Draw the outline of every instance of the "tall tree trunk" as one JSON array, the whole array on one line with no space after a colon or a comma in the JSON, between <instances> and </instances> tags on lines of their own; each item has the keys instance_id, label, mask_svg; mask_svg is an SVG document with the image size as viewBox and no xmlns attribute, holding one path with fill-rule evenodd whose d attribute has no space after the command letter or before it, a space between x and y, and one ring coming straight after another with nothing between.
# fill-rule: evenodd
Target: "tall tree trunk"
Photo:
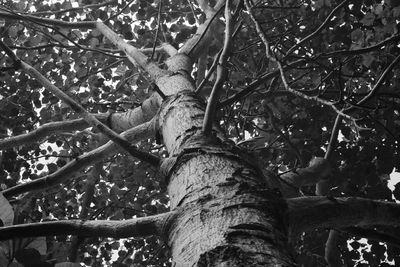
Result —
<instances>
[{"instance_id":1,"label":"tall tree trunk","mask_svg":"<svg viewBox=\"0 0 400 267\"><path fill-rule=\"evenodd\" d=\"M287 241L286 205L279 193L267 187L267 182L250 156L245 154L232 144L216 136L205 137L201 131L204 114L204 104L190 91L183 91L170 97L163 103L160 113L160 130L170 155L162 167L166 177L172 210L180 210L179 216L166 226L168 243L171 248L172 257L176 266L295 266Z\"/></svg>"}]
</instances>

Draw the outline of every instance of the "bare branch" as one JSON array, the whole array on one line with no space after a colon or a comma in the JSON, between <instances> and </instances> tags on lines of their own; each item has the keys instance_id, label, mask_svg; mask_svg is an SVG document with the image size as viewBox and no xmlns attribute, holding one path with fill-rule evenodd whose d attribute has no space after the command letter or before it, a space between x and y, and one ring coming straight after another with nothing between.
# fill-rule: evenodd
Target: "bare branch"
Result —
<instances>
[{"instance_id":1,"label":"bare branch","mask_svg":"<svg viewBox=\"0 0 400 267\"><path fill-rule=\"evenodd\" d=\"M155 80L156 80L167 73L161 70L155 63L148 60L148 57L143 54L140 50L129 44L124 41L118 34L113 31L102 22L96 22L96 27L106 38L120 49L124 51L128 58L131 62L138 65L148 72L149 75Z\"/></svg>"},{"instance_id":2,"label":"bare branch","mask_svg":"<svg viewBox=\"0 0 400 267\"><path fill-rule=\"evenodd\" d=\"M133 145L130 142L119 135L107 126L94 117L94 116L85 110L83 106L82 106L54 85L46 78L30 65L22 61L21 60L21 65L22 69L38 80L44 87L66 103L76 112L80 115L92 126L97 128L100 132L104 134L127 151L131 155L156 166L160 163L160 159L157 157L149 153L141 151Z\"/></svg>"},{"instance_id":3,"label":"bare branch","mask_svg":"<svg viewBox=\"0 0 400 267\"><path fill-rule=\"evenodd\" d=\"M73 174L88 166L100 161L106 157L110 156L122 150L118 145L111 141L108 142L108 143L78 157L68 163L53 173L26 183L15 186L2 191L3 195L7 198L20 194L36 190L42 190L49 187L55 186L70 179L76 178ZM146 139L150 136L154 136L155 134L154 120L137 126L122 133L121 134L122 137L127 139L129 142L134 143Z\"/></svg>"},{"instance_id":4,"label":"bare branch","mask_svg":"<svg viewBox=\"0 0 400 267\"><path fill-rule=\"evenodd\" d=\"M5 227L0 227L0 240L5 240L17 237L30 237L56 235L77 235L87 237L110 237L114 238L143 237L151 235L163 236L163 227L167 220L170 220L177 212L168 212L162 214L125 220L74 220L52 221L36 223L22 224Z\"/></svg>"},{"instance_id":5,"label":"bare branch","mask_svg":"<svg viewBox=\"0 0 400 267\"><path fill-rule=\"evenodd\" d=\"M76 120L64 121L59 121L47 123L42 125L36 129L28 133L3 139L0 139L0 150L2 150L26 144L34 142L39 142L51 135L63 132L75 131L84 129L90 126L88 124L84 119L74 119ZM95 117L104 123L107 121L109 114L93 114Z\"/></svg>"}]
</instances>

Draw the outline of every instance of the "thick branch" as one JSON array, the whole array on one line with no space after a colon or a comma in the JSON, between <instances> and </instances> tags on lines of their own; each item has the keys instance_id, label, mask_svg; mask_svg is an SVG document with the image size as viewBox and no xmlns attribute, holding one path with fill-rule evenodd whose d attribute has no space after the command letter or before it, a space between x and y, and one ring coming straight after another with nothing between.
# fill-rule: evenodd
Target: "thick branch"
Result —
<instances>
[{"instance_id":1,"label":"thick branch","mask_svg":"<svg viewBox=\"0 0 400 267\"><path fill-rule=\"evenodd\" d=\"M292 237L303 232L310 231L319 228L340 228L356 226L371 226L375 225L390 226L400 226L400 205L396 203L359 198L354 197L344 198L312 197L302 197L298 198L286 199L288 205L290 225L290 233Z\"/></svg>"},{"instance_id":2,"label":"thick branch","mask_svg":"<svg viewBox=\"0 0 400 267\"><path fill-rule=\"evenodd\" d=\"M190 56L193 61L197 59L201 55L204 50L204 46L207 46L209 41L210 41L213 34L214 27L220 22L216 19L217 15L222 9L223 5L225 1L224 0L220 0L215 4L214 8L208 7L208 1L198 1L202 6L207 18L205 22L201 25L199 27L196 33L188 40L185 43L179 51L179 52Z\"/></svg>"},{"instance_id":3,"label":"thick branch","mask_svg":"<svg viewBox=\"0 0 400 267\"><path fill-rule=\"evenodd\" d=\"M125 220L94 220L90 221L76 220L54 221L35 223L23 224L0 228L0 240L5 240L15 238L57 235L76 235L88 237L110 237L115 238L142 237L152 235L163 236L163 227L167 220L171 218L175 213L173 212L163 213L163 214Z\"/></svg>"},{"instance_id":4,"label":"thick branch","mask_svg":"<svg viewBox=\"0 0 400 267\"><path fill-rule=\"evenodd\" d=\"M73 174L88 166L100 161L104 158L112 155L122 150L119 146L111 141L108 142L108 143L78 157L68 163L53 173L26 183L15 186L2 191L3 195L7 198L20 194L36 190L43 190L46 188L57 185L70 179L76 178ZM121 133L121 136L125 138L132 143L143 140L155 135L153 120Z\"/></svg>"},{"instance_id":5,"label":"thick branch","mask_svg":"<svg viewBox=\"0 0 400 267\"><path fill-rule=\"evenodd\" d=\"M96 27L106 38L120 49L124 51L128 58L131 62L138 65L148 72L149 76L150 74L155 81L161 76L165 75L165 71L162 71L154 62L148 61L148 57L143 54L140 50L129 44L116 33L113 31L102 22L97 22Z\"/></svg>"}]
</instances>

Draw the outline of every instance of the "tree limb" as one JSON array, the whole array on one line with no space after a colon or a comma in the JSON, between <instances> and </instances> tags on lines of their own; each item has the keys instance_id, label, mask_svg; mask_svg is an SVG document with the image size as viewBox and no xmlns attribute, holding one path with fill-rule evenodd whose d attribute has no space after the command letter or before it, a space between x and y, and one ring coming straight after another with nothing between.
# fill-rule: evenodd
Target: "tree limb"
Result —
<instances>
[{"instance_id":1,"label":"tree limb","mask_svg":"<svg viewBox=\"0 0 400 267\"><path fill-rule=\"evenodd\" d=\"M82 130L90 126L88 124L84 119L76 119L68 121L59 121L47 123L42 125L36 129L28 133L15 136L7 137L9 138L0 139L0 150L2 150L34 142L40 142L48 136L52 134L56 134L62 132ZM93 114L95 117L104 123L106 123L109 114L103 114Z\"/></svg>"},{"instance_id":2,"label":"tree limb","mask_svg":"<svg viewBox=\"0 0 400 267\"><path fill-rule=\"evenodd\" d=\"M69 162L61 168L50 174L23 184L20 184L2 191L3 195L7 198L31 191L38 190L42 190L49 187L55 186L70 179L76 178L73 174L88 166L100 161L106 157L112 155L121 150L119 146L110 140L108 143L80 156ZM150 136L155 136L154 120L137 126L122 133L120 135L132 143L146 139Z\"/></svg>"},{"instance_id":3,"label":"tree limb","mask_svg":"<svg viewBox=\"0 0 400 267\"><path fill-rule=\"evenodd\" d=\"M160 162L159 158L147 152L141 151L127 140L119 135L107 126L94 117L94 116L87 111L78 103L54 85L38 71L28 64L22 61L21 60L21 65L22 69L38 80L47 90L51 92L66 103L76 112L84 118L91 126L96 127L99 131L105 135L124 149L131 155L139 159L147 162L155 166L158 166Z\"/></svg>"},{"instance_id":4,"label":"tree limb","mask_svg":"<svg viewBox=\"0 0 400 267\"><path fill-rule=\"evenodd\" d=\"M396 203L368 199L355 197L348 197L336 198L319 196L321 197L304 197L287 199L289 221L290 227L290 236L294 238L298 234L320 228L340 228L356 226L358 227L379 225L386 226L400 226L400 205Z\"/></svg>"},{"instance_id":5,"label":"tree limb","mask_svg":"<svg viewBox=\"0 0 400 267\"><path fill-rule=\"evenodd\" d=\"M162 214L125 220L91 220L87 221L81 220L73 220L51 221L36 223L22 224L5 227L0 227L0 240L5 240L20 237L31 237L57 235L77 235L87 237L108 237L117 238L142 237L152 235L163 236L163 228L166 222L175 216L176 212L168 212Z\"/></svg>"},{"instance_id":6,"label":"tree limb","mask_svg":"<svg viewBox=\"0 0 400 267\"><path fill-rule=\"evenodd\" d=\"M232 18L230 8L230 2L231 1L227 0L225 6L225 19L226 23L225 32L225 36L223 49L219 58L219 62L217 66L217 78L209 98L204 117L202 130L204 135L208 136L211 132L212 126L215 116L216 109L220 92L225 82L228 71L226 65L229 57L232 35L233 26L232 23Z\"/></svg>"}]
</instances>

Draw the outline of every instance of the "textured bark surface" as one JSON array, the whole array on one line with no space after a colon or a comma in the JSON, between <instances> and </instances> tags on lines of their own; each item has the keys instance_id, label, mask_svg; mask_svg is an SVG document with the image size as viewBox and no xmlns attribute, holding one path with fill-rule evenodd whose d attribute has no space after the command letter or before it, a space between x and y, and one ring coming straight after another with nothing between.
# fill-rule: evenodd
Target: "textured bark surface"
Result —
<instances>
[{"instance_id":1,"label":"textured bark surface","mask_svg":"<svg viewBox=\"0 0 400 267\"><path fill-rule=\"evenodd\" d=\"M287 244L287 223L285 219L286 209L285 202L277 192L268 188L265 179L249 155L244 153L230 143L214 135L210 137L204 137L201 132L204 113L204 104L190 91L184 91L170 97L161 107L159 123L164 142L170 154L170 164L166 164L164 171L167 175L168 191L172 210L179 209L180 213L171 223L168 227L167 237L174 263L179 266L295 266L292 256Z\"/></svg>"}]
</instances>

